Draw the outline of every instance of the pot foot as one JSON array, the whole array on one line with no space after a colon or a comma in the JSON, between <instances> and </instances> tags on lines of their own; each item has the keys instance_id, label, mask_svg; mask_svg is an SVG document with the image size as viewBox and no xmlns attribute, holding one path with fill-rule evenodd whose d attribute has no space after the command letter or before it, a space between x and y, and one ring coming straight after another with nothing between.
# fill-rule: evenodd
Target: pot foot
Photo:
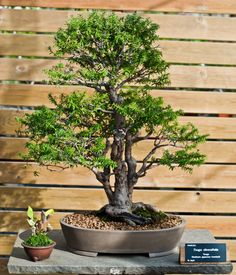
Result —
<instances>
[{"instance_id":1,"label":"pot foot","mask_svg":"<svg viewBox=\"0 0 236 275\"><path fill-rule=\"evenodd\" d=\"M179 248L177 247L173 249L168 251L155 253L148 253L150 259L151 258L165 256L172 254L177 253L179 252Z\"/></svg>"},{"instance_id":2,"label":"pot foot","mask_svg":"<svg viewBox=\"0 0 236 275\"><path fill-rule=\"evenodd\" d=\"M98 253L98 252L83 251L74 249L70 247L68 247L69 250L74 253L82 256L95 257L97 257Z\"/></svg>"}]
</instances>

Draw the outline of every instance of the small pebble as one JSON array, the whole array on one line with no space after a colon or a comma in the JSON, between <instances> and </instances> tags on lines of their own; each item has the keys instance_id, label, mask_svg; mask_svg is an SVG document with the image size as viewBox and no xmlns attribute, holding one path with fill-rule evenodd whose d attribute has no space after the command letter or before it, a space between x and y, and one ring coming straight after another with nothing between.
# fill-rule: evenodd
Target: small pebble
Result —
<instances>
[{"instance_id":1,"label":"small pebble","mask_svg":"<svg viewBox=\"0 0 236 275\"><path fill-rule=\"evenodd\" d=\"M173 227L182 223L182 219L178 216L168 216L163 219L159 222L158 222L151 224L143 225L131 226L125 223L126 222L106 221L102 220L97 216L96 216L94 211L84 211L80 213L70 214L64 217L64 222L71 225L82 228L94 229L107 230L149 230L164 229Z\"/></svg>"}]
</instances>

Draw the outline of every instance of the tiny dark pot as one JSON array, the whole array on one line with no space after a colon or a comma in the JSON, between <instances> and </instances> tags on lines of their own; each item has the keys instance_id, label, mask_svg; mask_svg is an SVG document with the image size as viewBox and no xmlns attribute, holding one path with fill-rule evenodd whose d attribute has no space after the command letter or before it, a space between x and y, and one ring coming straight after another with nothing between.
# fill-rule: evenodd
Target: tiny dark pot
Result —
<instances>
[{"instance_id":1,"label":"tiny dark pot","mask_svg":"<svg viewBox=\"0 0 236 275\"><path fill-rule=\"evenodd\" d=\"M26 253L31 260L35 262L37 261L41 261L48 258L51 254L53 249L56 244L54 241L51 245L39 247L35 247L27 245L23 243L22 244Z\"/></svg>"}]
</instances>

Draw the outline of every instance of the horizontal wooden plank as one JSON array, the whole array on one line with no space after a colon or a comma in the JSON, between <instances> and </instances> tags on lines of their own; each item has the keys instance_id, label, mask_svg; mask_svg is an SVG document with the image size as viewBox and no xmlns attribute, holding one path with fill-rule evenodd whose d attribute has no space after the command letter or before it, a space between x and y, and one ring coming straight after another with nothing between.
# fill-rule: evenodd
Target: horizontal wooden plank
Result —
<instances>
[{"instance_id":1,"label":"horizontal wooden plank","mask_svg":"<svg viewBox=\"0 0 236 275\"><path fill-rule=\"evenodd\" d=\"M1 197L0 204L0 208L24 208L28 205L30 205L34 208L48 208L72 210L73 209L98 209L108 202L104 191L100 189L68 188L44 188L40 187L36 188L32 187L0 187ZM225 192L203 191L199 192L191 191L167 191L145 190L135 190L134 195L134 201L140 201L147 202L156 206L164 211L171 212L213 213L234 213L236 205L235 196L235 192Z\"/></svg>"},{"instance_id":2,"label":"horizontal wooden plank","mask_svg":"<svg viewBox=\"0 0 236 275\"><path fill-rule=\"evenodd\" d=\"M158 167L149 171L145 177L140 179L137 185L138 187L169 188L183 188L220 189L226 189L230 188L235 189L236 175L236 171L235 166L227 165L203 165L200 167L195 167L191 174L185 172L178 168L172 171L165 167ZM8 162L0 161L0 169L1 173L0 184L33 184L37 185L40 184L47 185L54 184L52 185L89 186L101 186L101 184L95 180L93 173L83 167L79 167L62 171L49 171L44 167L40 167L36 164L27 165L23 162ZM39 177L35 177L33 173L35 171L39 171Z\"/></svg>"},{"instance_id":3,"label":"horizontal wooden plank","mask_svg":"<svg viewBox=\"0 0 236 275\"><path fill-rule=\"evenodd\" d=\"M210 230L212 234L216 237L236 237L236 233L235 229L236 225L236 217L222 216L201 216L197 215L193 216L185 215L181 215L187 222L187 229L203 229ZM20 211L0 211L0 218L2 222L0 232L17 232L21 229L27 229L28 225L26 221L26 212ZM60 229L60 224L59 222L62 217L69 213L62 213L56 212L50 219L50 223L54 229ZM39 216L39 212L35 215Z\"/></svg>"},{"instance_id":4,"label":"horizontal wooden plank","mask_svg":"<svg viewBox=\"0 0 236 275\"><path fill-rule=\"evenodd\" d=\"M186 91L156 90L152 90L151 95L155 97L163 97L165 104L169 104L175 109L181 109L185 112L190 113L211 113L215 114L220 113L236 114L236 93L232 92L226 92ZM89 94L92 94L92 89L84 87L42 85L41 85L13 84L0 84L0 105L31 106L36 106L45 105L52 108L54 106L49 102L48 97L49 92L55 96L59 96L62 93L66 95L78 89L85 91Z\"/></svg>"},{"instance_id":5,"label":"horizontal wooden plank","mask_svg":"<svg viewBox=\"0 0 236 275\"><path fill-rule=\"evenodd\" d=\"M236 86L236 81L235 77L236 71L236 67L228 67L206 66L200 66L172 65L169 70L171 83L170 87L197 88L221 88L234 89ZM43 59L24 59L4 58L0 58L0 80L11 80L34 81L42 81L48 79L43 71L44 70L50 68L59 62L55 60Z\"/></svg>"},{"instance_id":6,"label":"horizontal wooden plank","mask_svg":"<svg viewBox=\"0 0 236 275\"><path fill-rule=\"evenodd\" d=\"M236 163L236 142L209 141L205 143L200 145L199 146L199 150L207 156L206 162L215 163ZM18 138L4 137L0 137L0 142L1 154L0 159L7 159L12 160L21 159L18 153L24 153L28 151L25 148L25 143L29 140L26 138ZM153 147L154 141L147 140L138 143L133 147L134 157L138 160L144 159L146 155L150 152ZM163 152L166 148L164 148L159 150L155 156L160 157L162 156ZM174 148L169 148L170 151Z\"/></svg>"},{"instance_id":7,"label":"horizontal wooden plank","mask_svg":"<svg viewBox=\"0 0 236 275\"><path fill-rule=\"evenodd\" d=\"M236 58L234 54L236 49L236 43L227 43L205 42L200 42L178 41L169 41L160 41L159 45L163 52L163 56L166 61L170 63L192 63L201 64L222 64L235 65L236 61Z\"/></svg>"},{"instance_id":8,"label":"horizontal wooden plank","mask_svg":"<svg viewBox=\"0 0 236 275\"><path fill-rule=\"evenodd\" d=\"M185 123L190 122L194 124L199 130L203 134L208 134L210 138L215 139L236 139L236 128L234 127L236 122L236 118L210 117L193 117L187 116L185 117L181 117L180 120L181 123ZM15 118L23 116L25 113L24 111L8 110L0 110L0 135L7 135L5 134L15 135L17 130L19 129L19 124Z\"/></svg>"},{"instance_id":9,"label":"horizontal wooden plank","mask_svg":"<svg viewBox=\"0 0 236 275\"><path fill-rule=\"evenodd\" d=\"M209 16L196 14L193 16L171 14L156 14L140 13L144 17L149 17L154 22L160 25L160 28L157 33L163 38L173 38L196 39L211 40L236 41L235 33L236 23L236 17ZM17 10L11 9L0 9L0 15L2 19L0 22L0 29L5 30L27 31L42 32L54 32L58 30L58 28L64 25L66 20L72 16L75 16L80 12L68 10ZM120 15L124 15L122 12Z\"/></svg>"},{"instance_id":10,"label":"horizontal wooden plank","mask_svg":"<svg viewBox=\"0 0 236 275\"><path fill-rule=\"evenodd\" d=\"M208 13L225 13L236 14L236 5L234 0L228 0L223 2L219 0L212 1L210 0L188 0L187 2L183 0L167 1L158 0L138 1L128 1L122 0L118 1L112 0L96 0L92 1L80 0L66 0L68 1L56 0L52 1L38 0L33 1L31 0L21 0L19 4L19 0L1 0L1 5L12 6L22 6L43 7L66 8L95 9L122 10L149 10L171 12L185 12Z\"/></svg>"},{"instance_id":11,"label":"horizontal wooden plank","mask_svg":"<svg viewBox=\"0 0 236 275\"><path fill-rule=\"evenodd\" d=\"M201 229L208 230L216 237L234 237L235 239L236 233L235 226L236 221L236 217L222 216L188 216L182 215L183 218L186 219L187 223L187 228L190 229Z\"/></svg>"},{"instance_id":12,"label":"horizontal wooden plank","mask_svg":"<svg viewBox=\"0 0 236 275\"><path fill-rule=\"evenodd\" d=\"M176 87L180 87L187 88L185 87L194 88L217 88L234 89L236 86L236 81L235 77L236 71L236 67L232 67L200 66L195 66L171 65L169 71L170 75L171 85L169 86Z\"/></svg>"},{"instance_id":13,"label":"horizontal wooden plank","mask_svg":"<svg viewBox=\"0 0 236 275\"><path fill-rule=\"evenodd\" d=\"M234 43L201 42L175 41L162 40L158 43L163 52L163 56L167 62L174 63L219 64L225 64L236 65L236 57L234 54L236 50L236 44ZM0 55L34 56L38 56L53 57L49 52L48 47L53 45L53 35L38 35L30 34L32 35L16 34L0 34L0 42L1 46L0 51Z\"/></svg>"},{"instance_id":14,"label":"horizontal wooden plank","mask_svg":"<svg viewBox=\"0 0 236 275\"><path fill-rule=\"evenodd\" d=\"M19 129L19 124L16 120L16 117L20 117L24 116L25 112L13 110L5 110L1 109L0 112L0 134L2 135L6 134L15 135L17 130Z\"/></svg>"},{"instance_id":15,"label":"horizontal wooden plank","mask_svg":"<svg viewBox=\"0 0 236 275\"><path fill-rule=\"evenodd\" d=\"M234 123L235 118L227 117L191 117L185 116L187 117L182 117L180 120L181 123L185 123L190 122L192 123L199 129L200 133L204 134L208 134L210 139L235 139L236 137L236 129L234 126L235 121Z\"/></svg>"},{"instance_id":16,"label":"horizontal wooden plank","mask_svg":"<svg viewBox=\"0 0 236 275\"><path fill-rule=\"evenodd\" d=\"M206 155L206 162L215 163L236 163L236 143L234 142L213 141L209 141L205 143L198 146L200 152ZM154 141L153 141L147 140L149 141L145 141L137 143L133 148L134 155L137 160L141 160L145 158L147 154L147 153L151 151L154 145ZM162 156L162 154L166 148L162 148L164 149L159 150L155 156L160 157ZM170 151L172 151L172 148L169 148ZM9 153L11 150L11 148L9 148ZM13 141L12 145L15 142ZM9 144L9 146L13 146L11 145Z\"/></svg>"},{"instance_id":17,"label":"horizontal wooden plank","mask_svg":"<svg viewBox=\"0 0 236 275\"><path fill-rule=\"evenodd\" d=\"M63 94L67 95L72 92L77 90L81 91L85 91L89 94L92 94L93 89L85 87L79 86L64 86L42 85L12 84L11 85L5 84L0 84L0 105L25 106L38 106L45 105L49 107L53 107L53 105L49 102L48 95L50 93L57 97ZM232 99L233 103L234 101L233 97ZM235 97L236 99L236 92ZM229 93L234 94L235 93ZM236 106L236 100L235 103Z\"/></svg>"},{"instance_id":18,"label":"horizontal wooden plank","mask_svg":"<svg viewBox=\"0 0 236 275\"><path fill-rule=\"evenodd\" d=\"M12 251L13 246L16 239L16 235L0 235L0 255L10 255Z\"/></svg>"}]
</instances>

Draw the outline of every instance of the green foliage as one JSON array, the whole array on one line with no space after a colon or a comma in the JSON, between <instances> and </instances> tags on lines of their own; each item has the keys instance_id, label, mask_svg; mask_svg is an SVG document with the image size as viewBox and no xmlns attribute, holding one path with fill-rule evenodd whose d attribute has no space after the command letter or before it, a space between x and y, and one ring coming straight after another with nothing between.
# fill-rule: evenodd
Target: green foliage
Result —
<instances>
[{"instance_id":1,"label":"green foliage","mask_svg":"<svg viewBox=\"0 0 236 275\"><path fill-rule=\"evenodd\" d=\"M92 96L88 97L85 93L75 92L67 96L62 95L58 100L50 95L50 99L55 105L55 109L50 109L46 107L41 107L32 114L27 114L24 118L20 119L21 123L26 127L26 133L31 139L26 145L28 152L24 159L33 159L42 165L53 165L64 164L66 168L81 165L89 168L91 167L102 168L107 167L116 168L116 163L110 159L109 154L104 154L107 139L112 139L115 128L115 123L113 114L115 111L120 114L125 118L125 123L124 127L133 135L139 134L141 128L145 129L147 133L153 132L153 136L159 136L169 147L160 159L153 156L152 161L158 162L162 165L165 165L172 169L178 166L186 170L190 171L194 165L200 165L204 160L204 156L195 149L199 143L204 142L206 136L199 135L198 131L192 124L180 125L177 120L182 111L175 111L169 106L164 105L162 98L153 98L146 90L132 89L120 91L124 101L121 104L111 103L107 95L96 93ZM179 150L169 151L172 146Z\"/></svg>"},{"instance_id":2,"label":"green foliage","mask_svg":"<svg viewBox=\"0 0 236 275\"><path fill-rule=\"evenodd\" d=\"M59 100L50 96L51 102L55 104L56 109L50 109L46 107L40 107L32 114L28 114L19 121L28 128L25 132L32 140L25 145L28 149L28 154L24 156L27 159L35 159L38 163L46 165L53 165L63 163L70 167L81 165L88 167L107 167L105 166L115 167L115 163L107 157L102 155L103 151L105 150L106 144L105 138L111 136L114 128L114 120L109 112L109 101L107 95L94 94L94 96L89 97L84 93L75 92L67 96L61 95Z\"/></svg>"},{"instance_id":3,"label":"green foliage","mask_svg":"<svg viewBox=\"0 0 236 275\"><path fill-rule=\"evenodd\" d=\"M25 241L24 240L24 244L35 247L47 246L52 244L53 243L53 239L52 241L45 233L38 233L40 234L32 235Z\"/></svg>"},{"instance_id":4,"label":"green foliage","mask_svg":"<svg viewBox=\"0 0 236 275\"><path fill-rule=\"evenodd\" d=\"M145 209L141 209L141 208L133 212L135 214L141 217L145 218L149 218L154 222L159 222L161 220L166 218L167 216L168 218L167 214L161 211L160 210L156 212Z\"/></svg>"},{"instance_id":5,"label":"green foliage","mask_svg":"<svg viewBox=\"0 0 236 275\"><path fill-rule=\"evenodd\" d=\"M68 84L75 83L85 85L92 83L97 85L92 85L95 89L99 86L104 87L112 86L113 87L121 85L124 80L126 84L135 83L149 85L162 86L169 83L167 71L168 65L162 58L162 54L158 46L153 45L159 40L156 32L159 26L153 23L149 19L145 19L134 13L123 17L118 17L115 13L93 12L86 18L79 16L71 18L67 23L65 28L61 28L56 34L55 39L55 46L52 53L57 57L67 56L67 62L60 63L48 71L52 83L61 84Z\"/></svg>"},{"instance_id":6,"label":"green foliage","mask_svg":"<svg viewBox=\"0 0 236 275\"><path fill-rule=\"evenodd\" d=\"M145 169L151 168L152 164L164 165L172 169L179 167L190 172L194 166L203 163L205 158L197 149L198 144L205 141L206 135L200 135L197 129L192 124L180 125L177 118L183 113L164 104L161 97L154 98L150 94L150 87L162 87L169 84L167 69L168 65L162 58L162 54L158 46L157 25L135 13L124 17L118 17L115 13L93 12L86 18L79 16L70 19L64 28L59 29L55 37L55 44L52 52L55 56L64 59L59 64L47 71L52 84L73 84L94 88L95 93L90 96L78 91L66 96L62 94L58 99L49 94L49 99L54 105L53 109L44 106L39 107L35 112L17 120L24 126L23 133L31 139L26 145L28 153L22 157L26 160L33 159L41 165L52 166L59 166L63 169L80 165L93 170L99 170L102 174L95 173L98 179L102 182L105 173L116 174L122 162L126 162L127 170L131 167L131 155L134 160L131 146L140 141L150 138L153 142L153 148L142 161L142 168L133 178L145 175ZM145 130L147 134L141 135ZM142 85L138 87L134 85Z\"/></svg>"},{"instance_id":7,"label":"green foliage","mask_svg":"<svg viewBox=\"0 0 236 275\"><path fill-rule=\"evenodd\" d=\"M54 209L50 209L45 212L45 217L49 217L47 216L52 215L55 213Z\"/></svg>"},{"instance_id":8,"label":"green foliage","mask_svg":"<svg viewBox=\"0 0 236 275\"><path fill-rule=\"evenodd\" d=\"M27 217L28 217L27 221L29 225L31 228L35 228L36 226L37 219L35 218L33 209L29 206L28 205L27 213Z\"/></svg>"}]
</instances>

